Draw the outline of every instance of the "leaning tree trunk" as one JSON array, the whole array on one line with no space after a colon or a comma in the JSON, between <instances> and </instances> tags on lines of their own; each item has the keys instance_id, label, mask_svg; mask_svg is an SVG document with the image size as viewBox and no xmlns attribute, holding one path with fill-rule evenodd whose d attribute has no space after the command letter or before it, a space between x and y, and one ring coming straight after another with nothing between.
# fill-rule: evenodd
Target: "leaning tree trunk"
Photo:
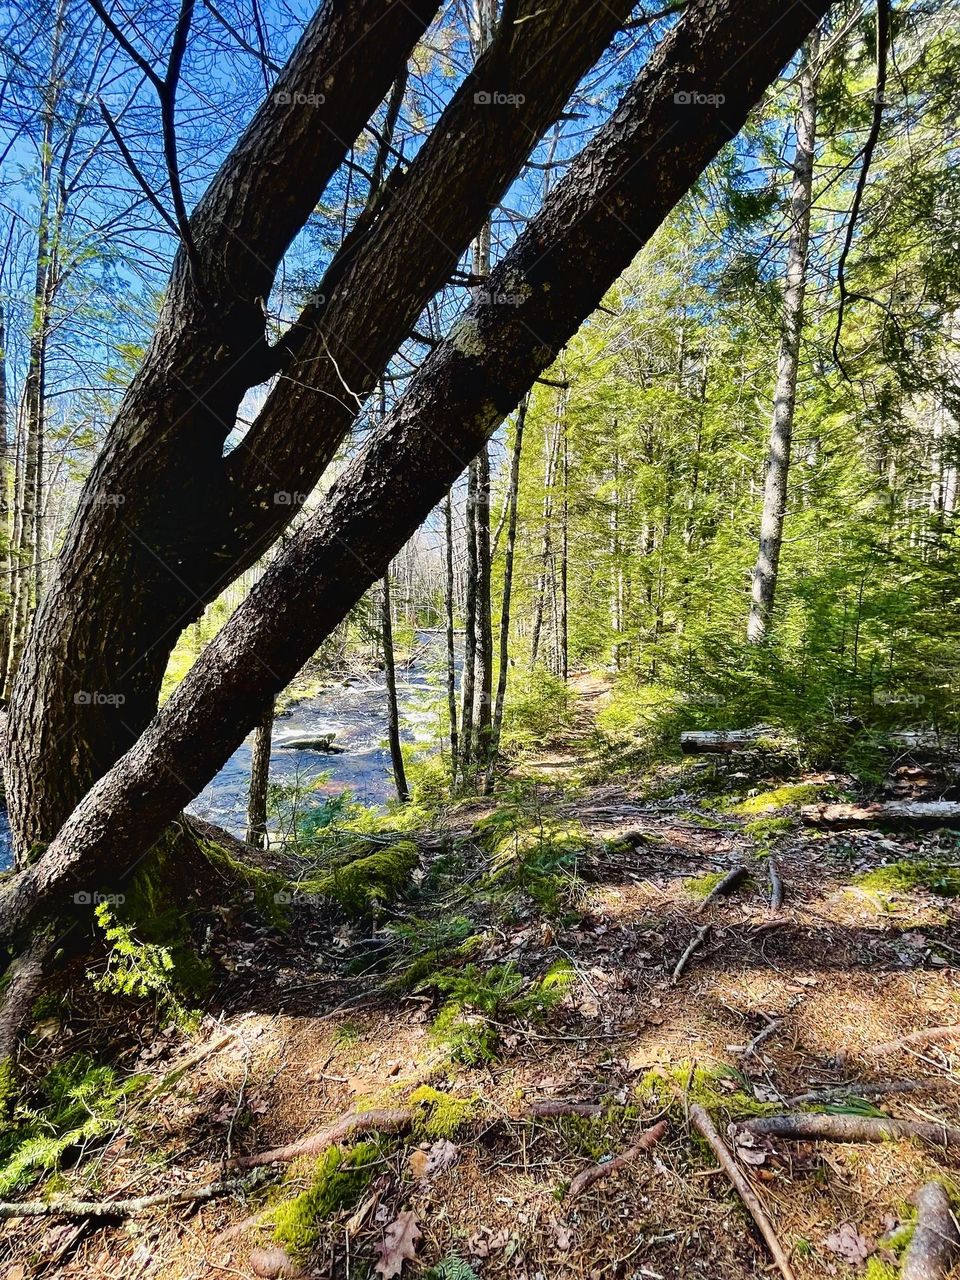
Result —
<instances>
[{"instance_id":1,"label":"leaning tree trunk","mask_svg":"<svg viewBox=\"0 0 960 1280\"><path fill-rule=\"evenodd\" d=\"M447 703L451 757L450 770L451 784L455 787L458 768L458 749L459 739L457 717L455 627L455 607L456 603L453 540L453 512L452 495L448 492L444 504L445 536L445 590L446 674Z\"/></svg>"},{"instance_id":2,"label":"leaning tree trunk","mask_svg":"<svg viewBox=\"0 0 960 1280\"><path fill-rule=\"evenodd\" d=\"M807 266L816 130L816 64L819 44L816 30L808 41L800 82L800 105L796 123L797 135L794 162L794 180L790 206L791 226L787 260L782 323L773 414L765 476L758 556L754 570L747 636L751 642L763 641L771 621L778 577L789 476Z\"/></svg>"}]
</instances>

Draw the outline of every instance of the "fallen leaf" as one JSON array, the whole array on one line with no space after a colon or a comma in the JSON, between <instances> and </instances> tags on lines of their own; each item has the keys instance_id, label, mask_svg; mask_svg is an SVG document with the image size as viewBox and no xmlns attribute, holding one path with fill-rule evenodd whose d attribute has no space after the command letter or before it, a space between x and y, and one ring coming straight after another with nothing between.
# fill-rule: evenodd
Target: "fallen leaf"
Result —
<instances>
[{"instance_id":1,"label":"fallen leaf","mask_svg":"<svg viewBox=\"0 0 960 1280\"><path fill-rule=\"evenodd\" d=\"M271 1280L280 1280L302 1276L302 1271L282 1247L271 1247L269 1248L255 1248L250 1251L249 1262L255 1275Z\"/></svg>"},{"instance_id":2,"label":"fallen leaf","mask_svg":"<svg viewBox=\"0 0 960 1280\"><path fill-rule=\"evenodd\" d=\"M824 1244L827 1249L843 1258L852 1264L859 1265L873 1252L875 1247L873 1242L860 1234L855 1226L850 1223L844 1223L833 1233L824 1240Z\"/></svg>"},{"instance_id":3,"label":"fallen leaf","mask_svg":"<svg viewBox=\"0 0 960 1280\"><path fill-rule=\"evenodd\" d=\"M413 1211L409 1210L403 1212L385 1228L383 1241L377 1247L379 1258L374 1270L386 1280L400 1275L405 1261L416 1260L416 1243L421 1236L416 1215Z\"/></svg>"},{"instance_id":4,"label":"fallen leaf","mask_svg":"<svg viewBox=\"0 0 960 1280\"><path fill-rule=\"evenodd\" d=\"M561 1251L568 1251L572 1243L573 1233L571 1228L568 1224L561 1222L554 1222L551 1227L551 1231L554 1238L554 1243L557 1249Z\"/></svg>"}]
</instances>

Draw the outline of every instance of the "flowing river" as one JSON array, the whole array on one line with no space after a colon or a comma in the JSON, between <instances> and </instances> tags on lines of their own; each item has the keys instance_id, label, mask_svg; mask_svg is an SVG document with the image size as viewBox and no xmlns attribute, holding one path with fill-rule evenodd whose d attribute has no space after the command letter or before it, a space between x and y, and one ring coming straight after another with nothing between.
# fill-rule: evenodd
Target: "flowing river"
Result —
<instances>
[{"instance_id":1,"label":"flowing river","mask_svg":"<svg viewBox=\"0 0 960 1280\"><path fill-rule=\"evenodd\" d=\"M361 804L381 806L395 795L387 737L386 680L382 670L337 678L318 693L292 705L275 720L270 769L270 782L304 787L317 782L310 790L319 797L336 795L346 790ZM397 690L402 738L406 744L427 748L437 740L440 701L445 695L440 665L444 660L445 646L442 632L418 631L411 662L397 665ZM190 806L189 811L242 837L246 828L246 809L253 737L252 733ZM285 748L284 739L321 738L330 735L336 752ZM0 810L0 870L10 865L10 837L5 808Z\"/></svg>"}]
</instances>

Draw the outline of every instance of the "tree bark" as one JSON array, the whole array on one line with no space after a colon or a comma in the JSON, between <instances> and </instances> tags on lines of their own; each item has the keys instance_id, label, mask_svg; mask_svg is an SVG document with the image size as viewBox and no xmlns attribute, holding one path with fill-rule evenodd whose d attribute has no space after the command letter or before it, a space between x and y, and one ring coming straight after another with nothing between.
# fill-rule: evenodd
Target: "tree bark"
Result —
<instances>
[{"instance_id":1,"label":"tree bark","mask_svg":"<svg viewBox=\"0 0 960 1280\"><path fill-rule=\"evenodd\" d=\"M747 630L748 641L759 642L765 638L773 613L787 499L806 280L816 131L816 63L820 46L816 29L807 44L800 80L800 103L796 124L797 133L794 160L794 178L790 205L791 229L788 248L782 322L773 413L765 477L758 556L753 574L751 601Z\"/></svg>"},{"instance_id":2,"label":"tree bark","mask_svg":"<svg viewBox=\"0 0 960 1280\"><path fill-rule=\"evenodd\" d=\"M388 717L388 738L397 797L401 803L407 803L410 799L401 746L392 625L389 567L383 578L381 598L381 628Z\"/></svg>"},{"instance_id":3,"label":"tree bark","mask_svg":"<svg viewBox=\"0 0 960 1280\"><path fill-rule=\"evenodd\" d=\"M446 671L447 697L451 759L450 769L451 785L455 787L457 778L459 753L458 748L459 738L457 722L458 713L456 689L455 610L455 583L453 549L453 526L452 495L448 492L444 504L445 532L445 609L447 666Z\"/></svg>"},{"instance_id":4,"label":"tree bark","mask_svg":"<svg viewBox=\"0 0 960 1280\"><path fill-rule=\"evenodd\" d=\"M256 727L252 751L251 771L248 798L246 843L258 848L265 848L267 844L267 802L274 716L274 705L272 699Z\"/></svg>"},{"instance_id":5,"label":"tree bark","mask_svg":"<svg viewBox=\"0 0 960 1280\"><path fill-rule=\"evenodd\" d=\"M474 456L596 305L712 157L741 128L749 110L829 4L827 0L785 9L773 0L740 0L694 0L658 47L613 115L576 161L491 275L490 294L520 294L522 306L471 305L417 374L393 412L339 478L322 507L289 542L133 747L92 788L39 860L16 876L0 893L0 937L6 937L71 886L106 876L113 882L159 836L167 822L212 776L250 728L251 710L286 685L324 636L336 626L449 489L461 466L460 458ZM697 106L689 102L690 77L724 99L719 105Z\"/></svg>"},{"instance_id":6,"label":"tree bark","mask_svg":"<svg viewBox=\"0 0 960 1280\"><path fill-rule=\"evenodd\" d=\"M960 828L960 801L887 801L861 805L849 804L821 804L801 806L801 820L807 825L837 830L881 826L903 828L933 829L940 827Z\"/></svg>"}]
</instances>

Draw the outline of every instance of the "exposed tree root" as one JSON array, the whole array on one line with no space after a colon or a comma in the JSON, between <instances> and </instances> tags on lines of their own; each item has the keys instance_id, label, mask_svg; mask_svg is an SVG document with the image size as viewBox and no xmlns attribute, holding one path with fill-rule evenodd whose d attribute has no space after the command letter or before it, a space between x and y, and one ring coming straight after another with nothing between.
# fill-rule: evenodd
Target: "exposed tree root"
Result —
<instances>
[{"instance_id":1,"label":"exposed tree root","mask_svg":"<svg viewBox=\"0 0 960 1280\"><path fill-rule=\"evenodd\" d=\"M741 865L730 870L713 888L702 901L699 910L703 910L718 898L730 892L748 877L748 867Z\"/></svg>"},{"instance_id":2,"label":"exposed tree root","mask_svg":"<svg viewBox=\"0 0 960 1280\"><path fill-rule=\"evenodd\" d=\"M823 1140L845 1142L875 1142L915 1137L939 1147L960 1150L960 1130L944 1124L882 1117L868 1117L838 1114L792 1113L783 1115L752 1118L739 1122L738 1127L754 1134L802 1140Z\"/></svg>"},{"instance_id":3,"label":"exposed tree root","mask_svg":"<svg viewBox=\"0 0 960 1280\"><path fill-rule=\"evenodd\" d=\"M44 967L52 949L51 930L44 930L37 933L25 950L12 961L4 975L4 987L2 1001L0 1005L0 1063L14 1056L21 1029L26 1022L44 976Z\"/></svg>"},{"instance_id":4,"label":"exposed tree root","mask_svg":"<svg viewBox=\"0 0 960 1280\"><path fill-rule=\"evenodd\" d=\"M248 1191L266 1179L261 1170L253 1175L217 1181L212 1183L123 1200L88 1201L68 1199L48 1201L29 1201L16 1203L0 1202L0 1219L54 1216L72 1218L113 1218L128 1217L161 1205L168 1206L206 1201L240 1191Z\"/></svg>"},{"instance_id":5,"label":"exposed tree root","mask_svg":"<svg viewBox=\"0 0 960 1280\"><path fill-rule=\"evenodd\" d=\"M572 1180L565 1198L568 1202L576 1199L597 1182L633 1163L641 1154L650 1150L665 1136L669 1127L666 1121L660 1121L642 1134L636 1143L627 1150L604 1163L597 1164L580 1173Z\"/></svg>"},{"instance_id":6,"label":"exposed tree root","mask_svg":"<svg viewBox=\"0 0 960 1280\"><path fill-rule=\"evenodd\" d=\"M955 1041L960 1041L960 1023L919 1030L897 1039L874 1046L866 1052L871 1057L887 1056L905 1049L916 1048Z\"/></svg>"},{"instance_id":7,"label":"exposed tree root","mask_svg":"<svg viewBox=\"0 0 960 1280\"><path fill-rule=\"evenodd\" d=\"M419 1113L415 1107L401 1107L348 1112L322 1129L295 1142L255 1154L237 1157L232 1163L235 1167L248 1168L275 1162L287 1162L304 1156L320 1154L331 1146L359 1133L403 1132L413 1125ZM591 1118L603 1114L605 1107L599 1103L560 1101L545 1101L534 1103L503 1119L521 1123L532 1119L573 1116Z\"/></svg>"},{"instance_id":8,"label":"exposed tree root","mask_svg":"<svg viewBox=\"0 0 960 1280\"><path fill-rule=\"evenodd\" d=\"M808 1091L786 1099L787 1106L795 1106L807 1103L826 1103L850 1097L864 1098L883 1095L924 1092L936 1092L952 1082L946 1080L931 1079L927 1080L898 1080L886 1082L854 1082L829 1088Z\"/></svg>"},{"instance_id":9,"label":"exposed tree root","mask_svg":"<svg viewBox=\"0 0 960 1280\"><path fill-rule=\"evenodd\" d=\"M937 1182L929 1182L918 1191L913 1198L918 1208L918 1218L916 1228L904 1256L901 1274L902 1280L942 1280L960 1253L960 1231L947 1194L943 1186Z\"/></svg>"},{"instance_id":10,"label":"exposed tree root","mask_svg":"<svg viewBox=\"0 0 960 1280\"><path fill-rule=\"evenodd\" d=\"M701 1105L695 1103L690 1106L689 1113L690 1122L711 1147L722 1169L738 1193L764 1239L774 1260L785 1280L796 1280L794 1271L780 1243L773 1225L762 1204L750 1186L719 1134L709 1115Z\"/></svg>"},{"instance_id":11,"label":"exposed tree root","mask_svg":"<svg viewBox=\"0 0 960 1280\"><path fill-rule=\"evenodd\" d=\"M705 942L711 931L711 926L707 923L698 930L677 962L672 975L672 983L676 983L684 971L690 959L694 954Z\"/></svg>"}]
</instances>

